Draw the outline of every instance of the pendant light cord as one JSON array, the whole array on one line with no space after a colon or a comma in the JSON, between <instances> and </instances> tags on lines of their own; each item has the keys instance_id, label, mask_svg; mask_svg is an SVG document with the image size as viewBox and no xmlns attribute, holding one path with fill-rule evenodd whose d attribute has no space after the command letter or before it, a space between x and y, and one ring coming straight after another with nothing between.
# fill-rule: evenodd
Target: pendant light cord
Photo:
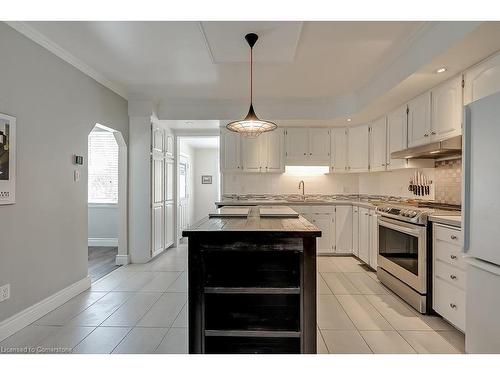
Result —
<instances>
[{"instance_id":1,"label":"pendant light cord","mask_svg":"<svg viewBox=\"0 0 500 375\"><path fill-rule=\"evenodd\" d=\"M250 71L250 79L251 83L250 92L250 103L252 106L253 102L253 47L251 47L250 50L250 64L251 62Z\"/></svg>"}]
</instances>

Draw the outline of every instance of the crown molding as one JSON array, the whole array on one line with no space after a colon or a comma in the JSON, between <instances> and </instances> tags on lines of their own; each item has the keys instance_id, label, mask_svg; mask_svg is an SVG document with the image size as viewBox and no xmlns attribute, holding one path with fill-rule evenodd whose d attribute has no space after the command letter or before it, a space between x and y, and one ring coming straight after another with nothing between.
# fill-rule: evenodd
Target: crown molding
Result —
<instances>
[{"instance_id":1,"label":"crown molding","mask_svg":"<svg viewBox=\"0 0 500 375\"><path fill-rule=\"evenodd\" d=\"M6 21L5 23L15 30L46 49L55 55L71 65L107 88L111 90L125 99L127 99L127 90L121 85L108 79L102 74L91 67L51 40L37 30L30 26L26 22L18 21Z\"/></svg>"}]
</instances>

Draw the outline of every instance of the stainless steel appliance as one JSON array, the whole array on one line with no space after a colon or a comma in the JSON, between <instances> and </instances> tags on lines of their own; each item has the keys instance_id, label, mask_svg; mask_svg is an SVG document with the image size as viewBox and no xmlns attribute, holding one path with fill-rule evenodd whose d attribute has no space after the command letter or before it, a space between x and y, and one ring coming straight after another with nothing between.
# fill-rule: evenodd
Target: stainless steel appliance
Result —
<instances>
[{"instance_id":1,"label":"stainless steel appliance","mask_svg":"<svg viewBox=\"0 0 500 375\"><path fill-rule=\"evenodd\" d=\"M427 217L430 209L404 206L385 205L377 208L379 216L378 223L378 232L379 244L377 261L378 261L377 275L380 281L406 301L417 310L422 313L427 313L430 306L428 299L428 292L430 288L428 284L429 277L428 262L429 258L427 242Z\"/></svg>"},{"instance_id":2,"label":"stainless steel appliance","mask_svg":"<svg viewBox=\"0 0 500 375\"><path fill-rule=\"evenodd\" d=\"M467 262L466 275L466 308L465 313L466 353L500 353L500 322L498 318L500 310L500 259L499 228L500 197L498 193L500 184L500 150L499 146L500 132L500 92L478 100L465 107L463 177L463 192L464 214L462 218L462 224L465 258Z\"/></svg>"}]
</instances>

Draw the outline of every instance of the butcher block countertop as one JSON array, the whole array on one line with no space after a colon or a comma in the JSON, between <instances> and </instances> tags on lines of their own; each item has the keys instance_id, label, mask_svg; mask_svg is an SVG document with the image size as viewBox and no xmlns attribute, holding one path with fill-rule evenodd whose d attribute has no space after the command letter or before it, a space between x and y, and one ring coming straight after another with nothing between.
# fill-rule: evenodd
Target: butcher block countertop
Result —
<instances>
[{"instance_id":1,"label":"butcher block countertop","mask_svg":"<svg viewBox=\"0 0 500 375\"><path fill-rule=\"evenodd\" d=\"M301 216L296 218L266 217L261 217L259 213L259 206L251 206L248 217L207 217L193 226L183 231L183 236L188 238L203 235L214 235L214 236L243 234L248 235L271 235L274 237L321 237L321 231L315 226Z\"/></svg>"}]
</instances>

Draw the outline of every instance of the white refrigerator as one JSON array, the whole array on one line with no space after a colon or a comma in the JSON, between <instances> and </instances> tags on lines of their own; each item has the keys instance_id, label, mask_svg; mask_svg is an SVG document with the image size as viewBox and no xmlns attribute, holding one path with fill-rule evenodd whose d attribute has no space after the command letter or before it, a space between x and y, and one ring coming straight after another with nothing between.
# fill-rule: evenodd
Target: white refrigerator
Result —
<instances>
[{"instance_id":1,"label":"white refrigerator","mask_svg":"<svg viewBox=\"0 0 500 375\"><path fill-rule=\"evenodd\" d=\"M464 239L464 252L467 263L466 286L466 353L500 353L500 92L473 102L465 107L463 143L463 191L462 224Z\"/></svg>"}]
</instances>

